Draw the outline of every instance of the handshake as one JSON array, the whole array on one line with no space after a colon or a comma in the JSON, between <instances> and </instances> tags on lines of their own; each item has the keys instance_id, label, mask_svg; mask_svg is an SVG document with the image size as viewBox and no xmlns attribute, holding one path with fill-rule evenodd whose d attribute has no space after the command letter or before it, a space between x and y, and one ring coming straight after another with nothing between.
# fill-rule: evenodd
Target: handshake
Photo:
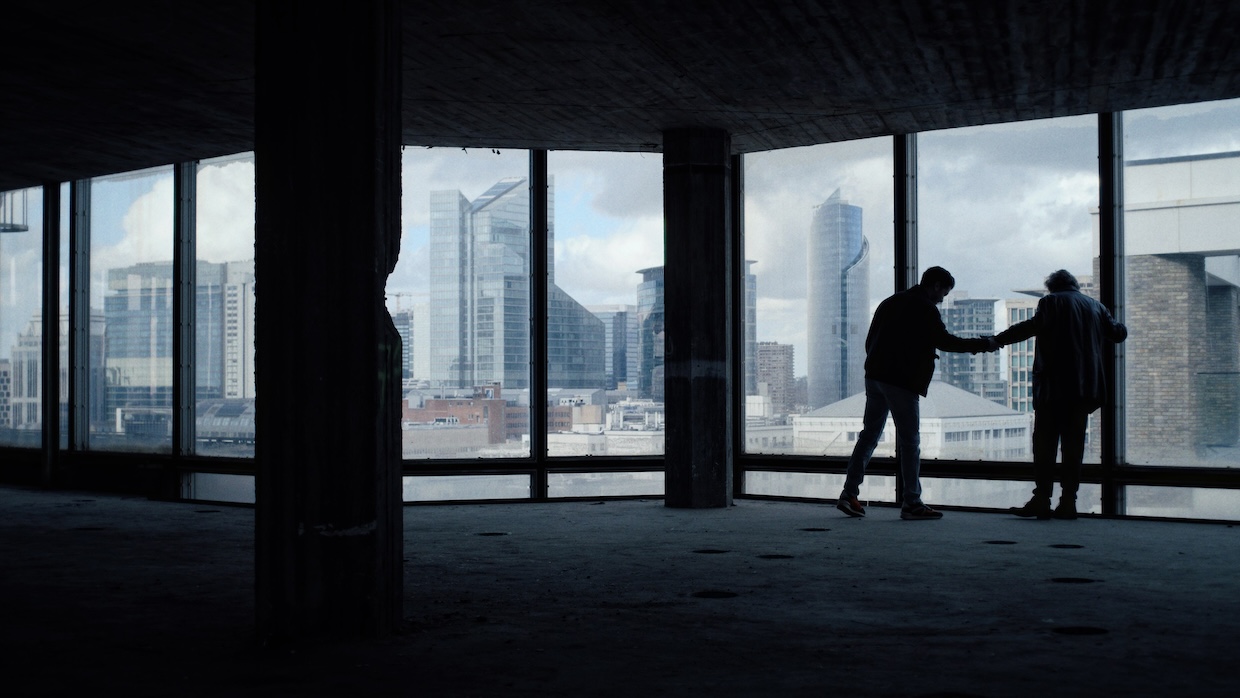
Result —
<instances>
[{"instance_id":1,"label":"handshake","mask_svg":"<svg viewBox=\"0 0 1240 698\"><path fill-rule=\"evenodd\" d=\"M978 338L984 340L987 344L987 348L971 352L975 354L980 352L978 351L984 351L991 352L998 351L1003 346L996 340L994 336L985 336Z\"/></svg>"}]
</instances>

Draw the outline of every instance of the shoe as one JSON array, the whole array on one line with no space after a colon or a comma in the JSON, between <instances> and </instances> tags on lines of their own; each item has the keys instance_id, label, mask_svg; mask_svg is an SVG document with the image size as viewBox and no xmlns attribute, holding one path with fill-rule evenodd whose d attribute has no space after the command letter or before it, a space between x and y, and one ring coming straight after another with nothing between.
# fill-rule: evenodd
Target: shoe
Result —
<instances>
[{"instance_id":1,"label":"shoe","mask_svg":"<svg viewBox=\"0 0 1240 698\"><path fill-rule=\"evenodd\" d=\"M856 497L842 492L835 507L851 517L861 518L865 516L865 510Z\"/></svg>"},{"instance_id":2,"label":"shoe","mask_svg":"<svg viewBox=\"0 0 1240 698\"><path fill-rule=\"evenodd\" d=\"M1052 517L1052 512L1049 498L1043 498L1035 496L1027 503L1021 507L1013 507L1009 509L1011 514L1021 517L1035 517L1039 520L1048 520Z\"/></svg>"},{"instance_id":3,"label":"shoe","mask_svg":"<svg viewBox=\"0 0 1240 698\"><path fill-rule=\"evenodd\" d=\"M912 506L904 506L901 511L901 519L906 520L924 520L941 519L943 515L942 512L933 509L923 503L920 503Z\"/></svg>"},{"instance_id":4,"label":"shoe","mask_svg":"<svg viewBox=\"0 0 1240 698\"><path fill-rule=\"evenodd\" d=\"M1063 520L1074 520L1078 518L1077 511L1075 505L1075 500L1061 499L1059 503L1052 513L1053 518Z\"/></svg>"}]
</instances>

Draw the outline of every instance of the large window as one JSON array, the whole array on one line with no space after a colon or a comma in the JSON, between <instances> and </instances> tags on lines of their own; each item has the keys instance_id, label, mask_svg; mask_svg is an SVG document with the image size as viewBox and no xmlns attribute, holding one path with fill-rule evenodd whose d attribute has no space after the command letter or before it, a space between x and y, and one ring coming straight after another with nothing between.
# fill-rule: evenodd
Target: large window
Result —
<instances>
[{"instance_id":1,"label":"large window","mask_svg":"<svg viewBox=\"0 0 1240 698\"><path fill-rule=\"evenodd\" d=\"M654 455L663 453L663 262L662 157L657 154L629 153L554 152L549 154L549 232L554 242L548 270L547 344L548 348L548 456Z\"/></svg>"},{"instance_id":2,"label":"large window","mask_svg":"<svg viewBox=\"0 0 1240 698\"><path fill-rule=\"evenodd\" d=\"M955 335L967 337L991 335L1032 316L1044 290L1043 281L1053 271L1064 268L1076 275L1085 293L1096 294L1092 215L1098 207L1097 117L1085 116L922 133L918 135L919 267L944 266L956 277L956 288L939 308L947 328ZM922 454L924 459L1014 461L1031 461L1033 340L1029 339L996 353L939 353L935 377L922 410ZM929 501L977 506L1004 506L1027 498L1029 483L982 480L934 480L924 483ZM1100 462L1097 412L1092 421L1085 462ZM1101 511L1096 488L1081 490L1081 508Z\"/></svg>"},{"instance_id":3,"label":"large window","mask_svg":"<svg viewBox=\"0 0 1240 698\"><path fill-rule=\"evenodd\" d=\"M1131 111L1124 115L1124 232L1125 272L1124 317L1131 334L1124 346L1126 369L1126 461L1141 465L1235 467L1240 464L1240 164L1240 100ZM1179 511L1187 506L1183 498L1199 497L1202 492L1148 489L1143 491L1141 505L1148 514L1162 503Z\"/></svg>"},{"instance_id":4,"label":"large window","mask_svg":"<svg viewBox=\"0 0 1240 698\"><path fill-rule=\"evenodd\" d=\"M744 348L744 445L747 453L849 456L864 408L864 342L874 307L893 291L893 152L891 139L877 139L745 155L744 248L745 271ZM838 492L837 476L809 476L781 473L749 473L745 490L757 494L781 494L800 489L802 497L817 489ZM877 493L883 487L876 479L870 488Z\"/></svg>"},{"instance_id":5,"label":"large window","mask_svg":"<svg viewBox=\"0 0 1240 698\"><path fill-rule=\"evenodd\" d=\"M0 446L39 447L42 425L42 275L43 266L42 243L42 192L37 188L0 193Z\"/></svg>"},{"instance_id":6,"label":"large window","mask_svg":"<svg viewBox=\"0 0 1240 698\"><path fill-rule=\"evenodd\" d=\"M403 455L406 459L523 457L529 455L531 323L531 260L529 156L527 151L407 149L403 159L403 211L400 261L387 283L387 305L402 339L402 425Z\"/></svg>"},{"instance_id":7,"label":"large window","mask_svg":"<svg viewBox=\"0 0 1240 698\"><path fill-rule=\"evenodd\" d=\"M89 445L92 449L163 452L171 451L173 365L172 361L173 249L173 169L166 167L91 180L89 368L86 390L89 403Z\"/></svg>"},{"instance_id":8,"label":"large window","mask_svg":"<svg viewBox=\"0 0 1240 698\"><path fill-rule=\"evenodd\" d=\"M254 268L254 157L248 153L201 162L197 171L195 318L195 451L204 455L252 457L254 453L254 409L255 405L254 338L255 285Z\"/></svg>"}]
</instances>

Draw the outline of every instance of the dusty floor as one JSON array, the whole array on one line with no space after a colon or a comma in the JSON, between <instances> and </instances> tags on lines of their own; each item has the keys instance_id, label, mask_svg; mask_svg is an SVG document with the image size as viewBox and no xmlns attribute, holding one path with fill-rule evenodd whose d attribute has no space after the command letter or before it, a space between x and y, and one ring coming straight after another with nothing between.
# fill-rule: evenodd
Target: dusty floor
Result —
<instances>
[{"instance_id":1,"label":"dusty floor","mask_svg":"<svg viewBox=\"0 0 1240 698\"><path fill-rule=\"evenodd\" d=\"M874 507L866 520L850 520L829 506L744 500L728 510L674 510L657 501L424 507L406 508L406 630L382 641L306 645L294 650L259 650L253 640L253 510L0 486L3 694L20 696L107 693L147 696L348 696L371 695L466 696L853 696L1240 695L1240 530L1232 526L1091 519L1039 522L993 514L949 512L942 521L901 522L895 509Z\"/></svg>"}]
</instances>

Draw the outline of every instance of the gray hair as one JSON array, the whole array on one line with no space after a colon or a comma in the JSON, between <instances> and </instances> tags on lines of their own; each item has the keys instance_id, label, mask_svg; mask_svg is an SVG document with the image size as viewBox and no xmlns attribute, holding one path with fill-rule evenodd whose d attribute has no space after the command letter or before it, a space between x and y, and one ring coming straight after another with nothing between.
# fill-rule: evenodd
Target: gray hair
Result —
<instances>
[{"instance_id":1,"label":"gray hair","mask_svg":"<svg viewBox=\"0 0 1240 698\"><path fill-rule=\"evenodd\" d=\"M1073 291L1080 291L1080 286L1078 280L1069 272L1063 269L1060 269L1050 274L1045 280L1045 286L1050 293L1072 290Z\"/></svg>"}]
</instances>

